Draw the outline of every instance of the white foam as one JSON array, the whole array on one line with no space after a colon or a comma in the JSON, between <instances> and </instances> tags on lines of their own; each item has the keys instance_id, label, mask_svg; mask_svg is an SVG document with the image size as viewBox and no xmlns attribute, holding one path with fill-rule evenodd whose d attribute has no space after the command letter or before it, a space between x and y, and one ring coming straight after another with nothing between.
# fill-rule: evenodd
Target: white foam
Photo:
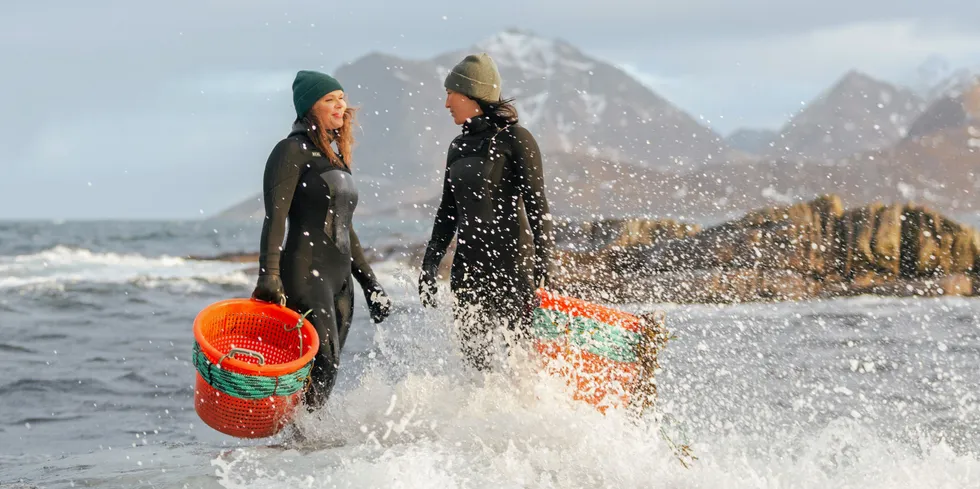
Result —
<instances>
[{"instance_id":1,"label":"white foam","mask_svg":"<svg viewBox=\"0 0 980 489\"><path fill-rule=\"evenodd\" d=\"M587 488L607 487L732 488L784 487L815 488L977 487L980 482L980 462L975 455L958 455L944 443L924 444L921 450L877 437L855 420L840 419L814 434L783 432L774 427L770 437L741 435L735 429L726 433L697 433L694 448L697 459L688 469L681 465L661 438L654 422L634 425L618 414L603 417L589 407L568 402L554 383L537 379L537 385L493 376L480 386L462 383L448 376L412 376L393 386L368 378L360 388L336 400L330 415L306 422L307 431L320 434L309 452L249 447L227 452L212 461L220 484L225 488L368 487L432 488L494 487Z\"/></svg>"},{"instance_id":2,"label":"white foam","mask_svg":"<svg viewBox=\"0 0 980 489\"><path fill-rule=\"evenodd\" d=\"M137 254L100 253L85 249L58 246L35 254L14 256L0 256L0 289L27 287L55 287L73 283L135 283L149 287L156 287L163 283L183 283L189 286L194 283L201 282L228 284L246 283L247 278L244 272L248 264L213 261L199 261L170 256L148 257Z\"/></svg>"},{"instance_id":3,"label":"white foam","mask_svg":"<svg viewBox=\"0 0 980 489\"><path fill-rule=\"evenodd\" d=\"M744 426L724 420L711 419L692 427L683 422L664 425L672 440L691 444L698 459L685 469L665 441L654 418L635 424L622 412L612 412L605 417L585 403L573 401L559 380L536 372L530 363L512 362L511 371L482 377L462 372L445 327L449 312L445 308L378 326L374 345L389 362L373 362L365 371L354 375L356 386L335 392L322 414L301 414L296 424L309 440L302 451L251 447L226 451L211 461L220 486L227 488L310 488L381 487L416 488L589 488L609 487L723 488L815 488L980 487L980 457L958 453L941 441L923 439L918 445L887 438L864 421L844 416L820 427L765 422L767 405L740 406L755 411L762 425ZM387 271L401 279L409 276L393 267ZM409 286L399 282L394 293L401 296ZM666 398L664 412L679 400ZM692 405L678 411L698 411ZM852 307L864 307L859 300Z\"/></svg>"},{"instance_id":4,"label":"white foam","mask_svg":"<svg viewBox=\"0 0 980 489\"><path fill-rule=\"evenodd\" d=\"M639 457L671 464L670 451L649 428L631 426L624 416L603 416L586 404L572 403L555 381L522 374L523 382L506 375L491 375L483 382L465 382L450 375L412 375L392 386L369 374L358 388L334 400L327 415L303 419L301 425L314 446L334 446L304 454L245 448L214 460L224 487L537 487L573 487L585 481L639 484L646 475L629 467ZM269 469L287 459L294 462L279 475ZM614 433L618 442L614 445L607 443Z\"/></svg>"}]
</instances>

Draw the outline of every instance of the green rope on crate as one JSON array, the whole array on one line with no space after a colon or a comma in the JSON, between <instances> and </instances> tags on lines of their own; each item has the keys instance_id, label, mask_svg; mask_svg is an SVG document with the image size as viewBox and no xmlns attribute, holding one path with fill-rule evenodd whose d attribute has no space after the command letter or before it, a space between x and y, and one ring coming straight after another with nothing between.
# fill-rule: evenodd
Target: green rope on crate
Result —
<instances>
[{"instance_id":1,"label":"green rope on crate","mask_svg":"<svg viewBox=\"0 0 980 489\"><path fill-rule=\"evenodd\" d=\"M208 384L225 394L242 399L262 399L272 396L288 396L303 389L309 377L312 366L312 361L295 372L278 376L266 376L248 375L226 370L211 361L202 351L199 344L195 341L192 354L193 363L197 370Z\"/></svg>"},{"instance_id":2,"label":"green rope on crate","mask_svg":"<svg viewBox=\"0 0 980 489\"><path fill-rule=\"evenodd\" d=\"M615 361L629 363L637 361L636 349L641 339L641 334L601 322L594 319L580 316L571 316L562 312L538 307L533 314L532 333L536 338L547 340L556 340L565 334L570 344L599 356Z\"/></svg>"}]
</instances>

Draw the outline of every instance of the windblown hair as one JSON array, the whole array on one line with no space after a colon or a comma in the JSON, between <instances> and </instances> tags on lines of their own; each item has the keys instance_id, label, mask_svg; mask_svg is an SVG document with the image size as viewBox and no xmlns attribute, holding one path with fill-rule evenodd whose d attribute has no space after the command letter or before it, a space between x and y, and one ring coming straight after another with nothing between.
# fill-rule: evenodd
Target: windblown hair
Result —
<instances>
[{"instance_id":1,"label":"windblown hair","mask_svg":"<svg viewBox=\"0 0 980 489\"><path fill-rule=\"evenodd\" d=\"M474 99L479 106L483 114L489 118L496 126L503 126L518 123L519 118L517 110L513 103L515 99L501 99L495 102L491 102L479 99Z\"/></svg>"},{"instance_id":2,"label":"windblown hair","mask_svg":"<svg viewBox=\"0 0 980 489\"><path fill-rule=\"evenodd\" d=\"M310 138L321 152L325 154L332 163L343 166L350 171L352 160L352 150L355 143L354 130L356 123L356 113L358 109L353 107L347 107L343 117L343 124L339 129L333 130L326 129L324 125L320 123L314 111L310 110L305 116L297 120L308 127ZM331 144L336 141L340 154L339 158Z\"/></svg>"}]
</instances>

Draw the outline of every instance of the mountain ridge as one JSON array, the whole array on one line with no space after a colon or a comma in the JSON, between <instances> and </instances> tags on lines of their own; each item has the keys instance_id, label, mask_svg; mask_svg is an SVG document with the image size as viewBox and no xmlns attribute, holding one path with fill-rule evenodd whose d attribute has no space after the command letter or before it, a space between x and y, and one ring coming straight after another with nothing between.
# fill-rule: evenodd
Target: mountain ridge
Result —
<instances>
[{"instance_id":1,"label":"mountain ridge","mask_svg":"<svg viewBox=\"0 0 980 489\"><path fill-rule=\"evenodd\" d=\"M358 216L395 212L400 207L419 203L424 215L438 194L445 163L445 147L459 131L444 111L442 77L466 53L488 49L502 71L504 96L515 96L522 120L540 142L558 211L581 215L711 213L737 212L738 207L768 205L852 185L858 188L841 192L845 199L862 200L906 195L911 187L922 187L914 173L938 164L942 171L967 168L962 160L972 161L974 148L923 149L927 146L968 145L978 137L969 136L961 116L928 127L926 114L933 106L907 88L876 79L856 69L846 72L776 131L742 131L755 139L748 148L734 138L739 130L724 138L620 68L588 55L564 40L539 38L528 31L511 29L475 42L470 47L442 53L427 59L405 59L377 50L342 65L337 71L354 105L362 107L354 167L363 192ZM257 194L218 216L262 218L261 198ZM919 195L939 196L938 191L919 188ZM889 167L889 161L911 166L905 170ZM563 186L579 186L563 197ZM972 202L958 195L948 201ZM766 134L779 134L766 142Z\"/></svg>"}]
</instances>

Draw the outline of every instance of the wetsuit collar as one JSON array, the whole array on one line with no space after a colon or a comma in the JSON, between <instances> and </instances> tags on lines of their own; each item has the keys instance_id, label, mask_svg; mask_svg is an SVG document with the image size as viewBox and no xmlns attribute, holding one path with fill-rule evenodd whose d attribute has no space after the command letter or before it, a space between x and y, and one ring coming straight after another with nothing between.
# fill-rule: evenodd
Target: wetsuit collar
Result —
<instances>
[{"instance_id":1,"label":"wetsuit collar","mask_svg":"<svg viewBox=\"0 0 980 489\"><path fill-rule=\"evenodd\" d=\"M312 128L306 122L302 121L297 121L293 123L291 131L289 135L291 136L299 134L309 135L312 131ZM334 129L335 136L337 135L337 131Z\"/></svg>"},{"instance_id":2,"label":"wetsuit collar","mask_svg":"<svg viewBox=\"0 0 980 489\"><path fill-rule=\"evenodd\" d=\"M299 121L293 123L290 134L290 136L301 134L308 134L310 130L309 126L305 122Z\"/></svg>"},{"instance_id":3,"label":"wetsuit collar","mask_svg":"<svg viewBox=\"0 0 980 489\"><path fill-rule=\"evenodd\" d=\"M494 125L488 117L482 115L471 118L465 122L464 122L462 130L464 134L478 133L487 131L491 129L495 129Z\"/></svg>"}]
</instances>

